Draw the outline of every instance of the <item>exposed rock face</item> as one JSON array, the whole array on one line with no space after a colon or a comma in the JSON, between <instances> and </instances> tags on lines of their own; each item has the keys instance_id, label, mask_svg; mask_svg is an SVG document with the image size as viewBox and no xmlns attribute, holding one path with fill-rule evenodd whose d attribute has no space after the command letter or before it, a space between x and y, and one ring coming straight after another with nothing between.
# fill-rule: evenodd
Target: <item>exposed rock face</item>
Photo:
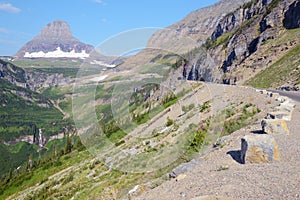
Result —
<instances>
[{"instance_id":1,"label":"exposed rock face","mask_svg":"<svg viewBox=\"0 0 300 200\"><path fill-rule=\"evenodd\" d=\"M50 75L38 72L28 72L23 69L16 66L10 63L8 63L2 60L0 60L0 78L3 78L7 80L11 83L17 86L23 87L24 88L28 88L32 90L36 90L40 88L66 84L71 83L75 80L70 78L66 78L61 74L54 74Z\"/></svg>"},{"instance_id":2,"label":"exposed rock face","mask_svg":"<svg viewBox=\"0 0 300 200\"><path fill-rule=\"evenodd\" d=\"M51 75L38 72L26 72L26 79L27 77L26 84L29 89L34 90L42 88L69 84L74 82L74 79L68 77L64 77L63 74L51 74Z\"/></svg>"},{"instance_id":3,"label":"exposed rock face","mask_svg":"<svg viewBox=\"0 0 300 200\"><path fill-rule=\"evenodd\" d=\"M252 68L253 70L264 67L275 61L279 58L275 56L273 61L263 48L264 43L269 40L276 39L282 30L284 23L286 27L294 28L299 27L299 1L287 0L280 1L274 0L257 0L245 4L239 8L232 12L228 12L228 14L219 20L205 44L206 52L209 56L205 59L195 57L187 59L191 62L185 68L186 74L192 74L186 78L192 80L199 80L212 81L222 83L231 84L243 79L243 75L242 68ZM289 45L293 46L297 44L291 41L285 48L278 48L281 52L289 49ZM260 51L267 55L264 56L258 54ZM272 55L276 53L270 52Z\"/></svg>"},{"instance_id":4,"label":"exposed rock face","mask_svg":"<svg viewBox=\"0 0 300 200\"><path fill-rule=\"evenodd\" d=\"M250 0L221 0L221 1L211 6L200 9L195 11L191 13L182 20L173 25L169 27L165 30L159 31L153 35L153 36L149 41L149 46L159 46L162 44L168 43L172 38L180 36L181 39L184 40L188 37L196 41L193 45L192 43L188 46L183 48L194 48L198 40L200 43L205 41L207 37L211 35L218 23L226 14L233 11ZM180 43L177 44L180 45Z\"/></svg>"},{"instance_id":5,"label":"exposed rock face","mask_svg":"<svg viewBox=\"0 0 300 200\"><path fill-rule=\"evenodd\" d=\"M16 56L20 58L25 57L31 58L40 57L72 57L76 58L76 57L80 58L89 57L89 54L94 50L93 46L85 44L81 42L77 39L72 36L69 25L65 21L58 20L48 24L43 30L41 30L40 34L27 43L17 52Z\"/></svg>"},{"instance_id":6,"label":"exposed rock face","mask_svg":"<svg viewBox=\"0 0 300 200\"><path fill-rule=\"evenodd\" d=\"M279 159L279 153L278 146L275 140L272 136L265 134L260 134L258 135L248 135L243 138L242 137L241 152L241 159L242 163L267 163L272 162Z\"/></svg>"},{"instance_id":7,"label":"exposed rock face","mask_svg":"<svg viewBox=\"0 0 300 200\"><path fill-rule=\"evenodd\" d=\"M26 72L21 68L17 67L14 65L8 63L2 60L0 60L0 78L4 78L13 84L14 84L18 86L23 86L23 88L26 84Z\"/></svg>"},{"instance_id":8,"label":"exposed rock face","mask_svg":"<svg viewBox=\"0 0 300 200\"><path fill-rule=\"evenodd\" d=\"M285 12L284 17L283 24L285 28L290 29L299 28L300 26L300 0L296 1L290 5L288 10Z\"/></svg>"},{"instance_id":9,"label":"exposed rock face","mask_svg":"<svg viewBox=\"0 0 300 200\"><path fill-rule=\"evenodd\" d=\"M147 46L149 49L142 51L135 56L128 59L123 66L133 65L136 66L140 64L144 64L145 62L149 61L162 52L155 52L156 49L165 50L169 52L178 54L185 53L190 50L204 43L207 38L210 37L213 32L221 19L228 13L233 11L246 2L248 2L251 0L221 0L221 1L211 6L196 10L188 15L182 20L164 29L157 31L149 40ZM205 79L210 81L215 79L208 77L215 72L213 69L203 69L199 67L196 71L196 69L189 75L191 68L187 68L188 72L186 73L191 77L195 74L200 74L196 76L200 79L205 77ZM209 67L214 65L212 61L208 59L208 63ZM193 64L197 65L196 60Z\"/></svg>"}]
</instances>

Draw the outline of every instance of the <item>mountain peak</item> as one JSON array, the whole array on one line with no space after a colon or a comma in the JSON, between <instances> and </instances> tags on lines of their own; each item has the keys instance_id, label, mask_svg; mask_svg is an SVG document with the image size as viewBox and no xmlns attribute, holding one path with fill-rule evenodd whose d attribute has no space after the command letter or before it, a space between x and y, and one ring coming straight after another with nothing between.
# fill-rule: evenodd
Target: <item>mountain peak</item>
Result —
<instances>
[{"instance_id":1,"label":"mountain peak","mask_svg":"<svg viewBox=\"0 0 300 200\"><path fill-rule=\"evenodd\" d=\"M52 22L47 24L45 28L41 30L40 36L44 37L57 38L69 38L73 37L71 31L70 26L65 21L61 20L56 20Z\"/></svg>"},{"instance_id":2,"label":"mountain peak","mask_svg":"<svg viewBox=\"0 0 300 200\"><path fill-rule=\"evenodd\" d=\"M60 58L64 57L75 58L85 58L89 57L89 54L94 50L93 46L85 44L81 42L72 35L70 27L66 21L60 20L56 20L47 24L46 27L41 30L39 35L38 35L28 42L17 52L16 57L21 58Z\"/></svg>"}]
</instances>

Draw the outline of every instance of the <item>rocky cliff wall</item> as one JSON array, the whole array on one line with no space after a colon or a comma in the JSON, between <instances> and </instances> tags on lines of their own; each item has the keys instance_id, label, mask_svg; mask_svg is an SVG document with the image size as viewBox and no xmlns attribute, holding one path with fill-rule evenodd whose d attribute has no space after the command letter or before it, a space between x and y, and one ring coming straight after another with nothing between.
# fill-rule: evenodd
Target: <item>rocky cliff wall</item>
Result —
<instances>
[{"instance_id":1,"label":"rocky cliff wall","mask_svg":"<svg viewBox=\"0 0 300 200\"><path fill-rule=\"evenodd\" d=\"M189 74L186 78L190 80L199 80L212 81L222 83L234 83L240 78L231 76L233 71L244 63L244 61L257 51L268 39L276 39L281 30L285 28L299 28L299 1L287 0L280 1L278 0L255 0L245 4L234 11L229 13L220 20L215 29L207 40L202 50L208 54L207 59L200 59L197 57L188 57L189 64L185 66L185 74ZM252 59L258 59L254 55Z\"/></svg>"},{"instance_id":2,"label":"rocky cliff wall","mask_svg":"<svg viewBox=\"0 0 300 200\"><path fill-rule=\"evenodd\" d=\"M18 86L26 88L28 88L35 91L41 88L67 84L72 83L74 80L70 78L66 78L61 74L51 74L51 75L38 72L29 72L10 63L8 63L2 60L0 60L0 78L3 78L7 80L11 83Z\"/></svg>"}]
</instances>

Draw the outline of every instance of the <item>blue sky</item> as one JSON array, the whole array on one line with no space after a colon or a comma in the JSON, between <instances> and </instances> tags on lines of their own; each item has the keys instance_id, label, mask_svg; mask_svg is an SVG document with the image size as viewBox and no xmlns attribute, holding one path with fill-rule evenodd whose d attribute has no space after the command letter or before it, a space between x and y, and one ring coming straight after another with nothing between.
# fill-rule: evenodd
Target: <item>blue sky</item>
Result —
<instances>
[{"instance_id":1,"label":"blue sky","mask_svg":"<svg viewBox=\"0 0 300 200\"><path fill-rule=\"evenodd\" d=\"M133 0L77 0L75 1L67 0L0 0L0 55L14 55L24 44L35 36L50 22L57 19L64 20L70 25L73 35L83 42L96 46L108 38L121 32L133 29L147 27L166 27L180 20L192 11L215 3L218 0L153 0L149 1Z\"/></svg>"}]
</instances>

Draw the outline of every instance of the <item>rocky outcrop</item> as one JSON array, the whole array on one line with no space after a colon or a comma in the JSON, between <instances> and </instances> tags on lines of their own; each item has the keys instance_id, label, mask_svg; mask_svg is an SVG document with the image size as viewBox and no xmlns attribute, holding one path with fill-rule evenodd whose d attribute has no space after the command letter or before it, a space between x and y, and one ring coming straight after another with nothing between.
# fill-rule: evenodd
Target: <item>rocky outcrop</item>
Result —
<instances>
[{"instance_id":1,"label":"rocky outcrop","mask_svg":"<svg viewBox=\"0 0 300 200\"><path fill-rule=\"evenodd\" d=\"M18 86L23 86L23 88L26 84L26 74L25 70L14 65L6 62L0 59L0 78L4 78L13 84L17 85Z\"/></svg>"},{"instance_id":2,"label":"rocky outcrop","mask_svg":"<svg viewBox=\"0 0 300 200\"><path fill-rule=\"evenodd\" d=\"M51 23L47 24L45 28L41 30L40 34L27 43L17 52L15 56L19 58L28 57L32 58L35 57L53 57L57 56L61 57L65 55L66 56L70 56L77 57L84 56L88 57L88 56L94 49L94 47L90 45L84 44L74 37L73 38L69 25L65 21L57 20Z\"/></svg>"},{"instance_id":3,"label":"rocky outcrop","mask_svg":"<svg viewBox=\"0 0 300 200\"><path fill-rule=\"evenodd\" d=\"M279 153L278 146L275 140L272 136L265 134L254 134L252 135L248 135L243 137L241 141L242 141L241 148L241 162L245 164L246 163L267 163L275 161L279 159Z\"/></svg>"},{"instance_id":4,"label":"rocky outcrop","mask_svg":"<svg viewBox=\"0 0 300 200\"><path fill-rule=\"evenodd\" d=\"M64 77L64 76L65 75L56 73L57 74L48 74L37 72L26 72L26 86L32 90L36 90L42 88L50 87L55 86L60 86L72 83L74 82L74 79L68 77Z\"/></svg>"},{"instance_id":5,"label":"rocky outcrop","mask_svg":"<svg viewBox=\"0 0 300 200\"><path fill-rule=\"evenodd\" d=\"M191 61L189 65L186 66L186 74L192 73L194 76L188 76L188 80L199 80L212 81L222 83L231 84L244 78L236 73L242 67L253 68L254 71L257 67L264 67L272 62L272 60L268 60L268 56L264 56L261 58L257 58L258 55L253 55L261 49L267 40L275 39L277 37L283 26L283 21L287 21L286 24L295 23L288 26L297 28L298 5L298 1L288 0L279 1L277 0L255 0L247 3L234 11L229 13L221 19L215 27L215 29L205 43L206 53L210 55L208 60L200 60L196 58L187 59ZM257 65L251 64L247 65L244 61L247 59L254 63L253 60L257 61ZM296 18L296 22L292 22L289 19L290 15ZM208 78L203 77L203 71L208 72Z\"/></svg>"},{"instance_id":6,"label":"rocky outcrop","mask_svg":"<svg viewBox=\"0 0 300 200\"><path fill-rule=\"evenodd\" d=\"M149 62L158 55L164 53L183 54L203 44L208 37L212 34L219 22L227 13L232 12L245 3L251 0L221 0L215 4L207 7L196 10L188 15L180 21L166 28L156 31L149 40L147 45L147 49L142 51L136 55L131 57L124 63L123 68L129 66L138 66L147 62ZM187 73L186 78L191 77L189 78L195 77L194 80L201 80L204 76L206 81L213 81L216 79L211 77L215 72L215 66L208 56L206 63L202 63L200 68L199 66L199 62L192 62L186 67ZM197 69L193 68L192 65L196 65ZM158 52L154 50L163 50ZM208 67L204 68L207 64Z\"/></svg>"},{"instance_id":7,"label":"rocky outcrop","mask_svg":"<svg viewBox=\"0 0 300 200\"><path fill-rule=\"evenodd\" d=\"M168 43L175 37L184 40L190 39L196 41L193 43L187 44L184 48L180 43L176 43L183 51L194 48L200 43L204 42L213 32L221 19L228 13L233 11L245 3L251 0L222 0L217 3L211 6L200 9L195 11L191 13L182 20L167 28L157 32L150 38L148 46L162 46L160 45ZM173 48L178 48L174 44L173 42Z\"/></svg>"},{"instance_id":8,"label":"rocky outcrop","mask_svg":"<svg viewBox=\"0 0 300 200\"><path fill-rule=\"evenodd\" d=\"M296 1L290 5L288 10L285 12L284 17L283 24L285 28L290 29L299 28L300 26L300 0Z\"/></svg>"},{"instance_id":9,"label":"rocky outcrop","mask_svg":"<svg viewBox=\"0 0 300 200\"><path fill-rule=\"evenodd\" d=\"M64 77L63 74L51 74L51 75L43 73L37 72L29 72L10 63L0 60L0 78L3 78L7 80L14 85L25 88L28 88L32 90L37 90L41 88L68 84L74 82L74 80L73 79Z\"/></svg>"}]
</instances>

